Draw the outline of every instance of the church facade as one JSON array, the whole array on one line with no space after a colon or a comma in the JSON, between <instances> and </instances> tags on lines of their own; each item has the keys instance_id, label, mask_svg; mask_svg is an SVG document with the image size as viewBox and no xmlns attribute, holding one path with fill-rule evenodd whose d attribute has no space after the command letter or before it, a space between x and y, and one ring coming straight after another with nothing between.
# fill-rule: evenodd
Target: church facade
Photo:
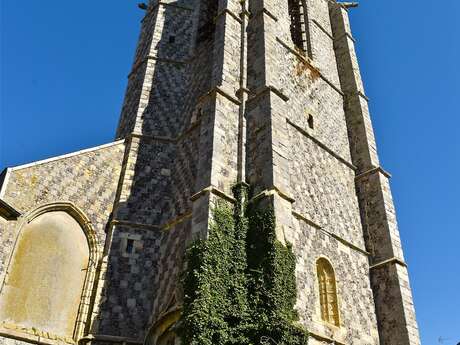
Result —
<instances>
[{"instance_id":1,"label":"church facade","mask_svg":"<svg viewBox=\"0 0 460 345\"><path fill-rule=\"evenodd\" d=\"M206 237L212 221L212 208L218 200L235 203L231 190L237 182L251 185L251 199L263 200L273 208L276 218L276 237L283 243L291 243L296 257L297 309L301 323L310 333L309 344L372 345L420 345L407 267L403 254L390 187L390 174L380 166L366 97L359 70L348 14L356 4L323 0L153 0L146 7L140 36L114 143L4 170L0 178L0 344L71 344L168 345L180 343L172 331L181 314L180 279L186 247L193 239Z\"/></svg>"}]
</instances>

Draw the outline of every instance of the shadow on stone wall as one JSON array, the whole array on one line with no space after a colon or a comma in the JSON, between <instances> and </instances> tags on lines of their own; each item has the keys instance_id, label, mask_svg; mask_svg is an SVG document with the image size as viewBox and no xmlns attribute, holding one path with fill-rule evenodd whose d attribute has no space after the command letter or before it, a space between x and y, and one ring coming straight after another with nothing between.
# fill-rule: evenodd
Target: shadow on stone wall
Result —
<instances>
[{"instance_id":1,"label":"shadow on stone wall","mask_svg":"<svg viewBox=\"0 0 460 345\"><path fill-rule=\"evenodd\" d=\"M151 89L144 95L149 97L142 113L135 120L125 119L119 123L130 128L119 129L119 133L133 132L137 135L128 135L119 196L120 202L115 205L112 220L112 242L106 250L107 256L106 273L101 277L102 299L90 333L125 337L143 341L147 330L160 314L180 300L175 294L182 258L191 229L191 197L195 192L200 135L200 117L202 113L197 104L200 95L209 88L212 35L202 40L195 48L195 56L191 60L190 49L195 39L193 24L194 11L172 6L161 6L159 14L152 21L152 25L165 25L159 40L151 34L149 40L143 43L152 46L150 54L156 59L147 59L133 72L141 75L131 76L130 83L139 88L139 82L134 80L141 77L144 81L144 87L150 83L149 74L153 72L151 79ZM140 108L145 99L129 86L122 116L135 116L136 112L126 108L132 92L140 98ZM184 0L172 4L191 7L197 0ZM171 222L178 219L182 220L173 226ZM153 13L158 9L148 9Z\"/></svg>"}]
</instances>

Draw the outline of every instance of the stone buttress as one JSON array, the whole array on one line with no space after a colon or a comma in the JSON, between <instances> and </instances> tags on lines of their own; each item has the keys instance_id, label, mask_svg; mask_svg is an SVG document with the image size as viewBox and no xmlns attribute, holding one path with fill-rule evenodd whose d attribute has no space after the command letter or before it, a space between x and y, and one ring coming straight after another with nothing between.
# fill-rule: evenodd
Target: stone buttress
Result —
<instances>
[{"instance_id":1,"label":"stone buttress","mask_svg":"<svg viewBox=\"0 0 460 345\"><path fill-rule=\"evenodd\" d=\"M355 5L322 0L296 1L256 0L249 2L250 18L248 26L248 87L250 91L247 103L247 182L255 188L255 195L263 195L275 209L278 239L293 243L297 257L298 309L302 321L310 332L310 344L375 344L396 345L420 343L406 267L402 254L388 179L389 175L379 166L367 102L363 89L348 20L348 8ZM320 284L317 277L317 263L320 258L326 258L334 268L337 288L339 315L334 323L325 321L322 312ZM299 3L305 15L300 19L303 48L295 41L292 24L288 15L295 3Z\"/></svg>"},{"instance_id":2,"label":"stone buttress","mask_svg":"<svg viewBox=\"0 0 460 345\"><path fill-rule=\"evenodd\" d=\"M87 261L81 297L75 304L79 312L68 319L74 325L73 333L58 329L59 321L46 321L46 314L28 316L8 314L0 323L0 344L17 345L27 342L42 344L138 344L161 345L180 344L174 335L174 326L180 316L182 298L179 283L185 249L190 241L207 236L215 203L220 199L233 203L232 187L238 183L250 184L252 201L275 210L277 238L284 243L291 242L297 259L298 310L301 323L310 331L310 344L373 345L415 345L420 344L406 265L404 261L389 184L389 175L380 166L366 98L361 79L348 18L349 5L327 0L167 0L148 2L122 110L115 143L6 170L0 177L0 307L15 291L21 272L13 266L24 259L19 253L24 236L46 230L43 216L52 213L50 223L68 213L88 238L88 246L80 245L84 256L68 255L73 261ZM325 286L318 269L323 262L330 264L328 280L334 280L334 296ZM67 257L54 247L56 257ZM43 293L44 299L52 304L53 298ZM45 279L55 279L43 271Z\"/></svg>"}]
</instances>

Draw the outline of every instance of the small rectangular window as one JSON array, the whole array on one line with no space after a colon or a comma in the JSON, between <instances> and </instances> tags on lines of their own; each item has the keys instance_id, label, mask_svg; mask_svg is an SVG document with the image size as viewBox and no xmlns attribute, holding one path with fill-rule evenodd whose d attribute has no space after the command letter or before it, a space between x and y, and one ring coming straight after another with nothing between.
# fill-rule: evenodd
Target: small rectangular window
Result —
<instances>
[{"instance_id":1,"label":"small rectangular window","mask_svg":"<svg viewBox=\"0 0 460 345\"><path fill-rule=\"evenodd\" d=\"M310 129L314 129L314 119L312 115L310 114L308 117L308 125Z\"/></svg>"},{"instance_id":2,"label":"small rectangular window","mask_svg":"<svg viewBox=\"0 0 460 345\"><path fill-rule=\"evenodd\" d=\"M125 248L126 253L131 254L134 252L134 240L132 239L128 239L126 243L126 250Z\"/></svg>"}]
</instances>

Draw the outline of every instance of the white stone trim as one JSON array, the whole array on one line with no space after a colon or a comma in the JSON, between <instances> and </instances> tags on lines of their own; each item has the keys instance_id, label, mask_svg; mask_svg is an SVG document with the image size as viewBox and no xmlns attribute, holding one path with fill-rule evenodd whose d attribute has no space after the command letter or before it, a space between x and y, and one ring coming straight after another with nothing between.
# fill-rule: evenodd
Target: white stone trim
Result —
<instances>
[{"instance_id":1,"label":"white stone trim","mask_svg":"<svg viewBox=\"0 0 460 345\"><path fill-rule=\"evenodd\" d=\"M118 145L124 143L124 139L105 144L90 148L81 150L74 152L41 160L10 168L8 168L8 172L13 171L24 169L51 162L76 156L87 153L99 150Z\"/></svg>"}]
</instances>

